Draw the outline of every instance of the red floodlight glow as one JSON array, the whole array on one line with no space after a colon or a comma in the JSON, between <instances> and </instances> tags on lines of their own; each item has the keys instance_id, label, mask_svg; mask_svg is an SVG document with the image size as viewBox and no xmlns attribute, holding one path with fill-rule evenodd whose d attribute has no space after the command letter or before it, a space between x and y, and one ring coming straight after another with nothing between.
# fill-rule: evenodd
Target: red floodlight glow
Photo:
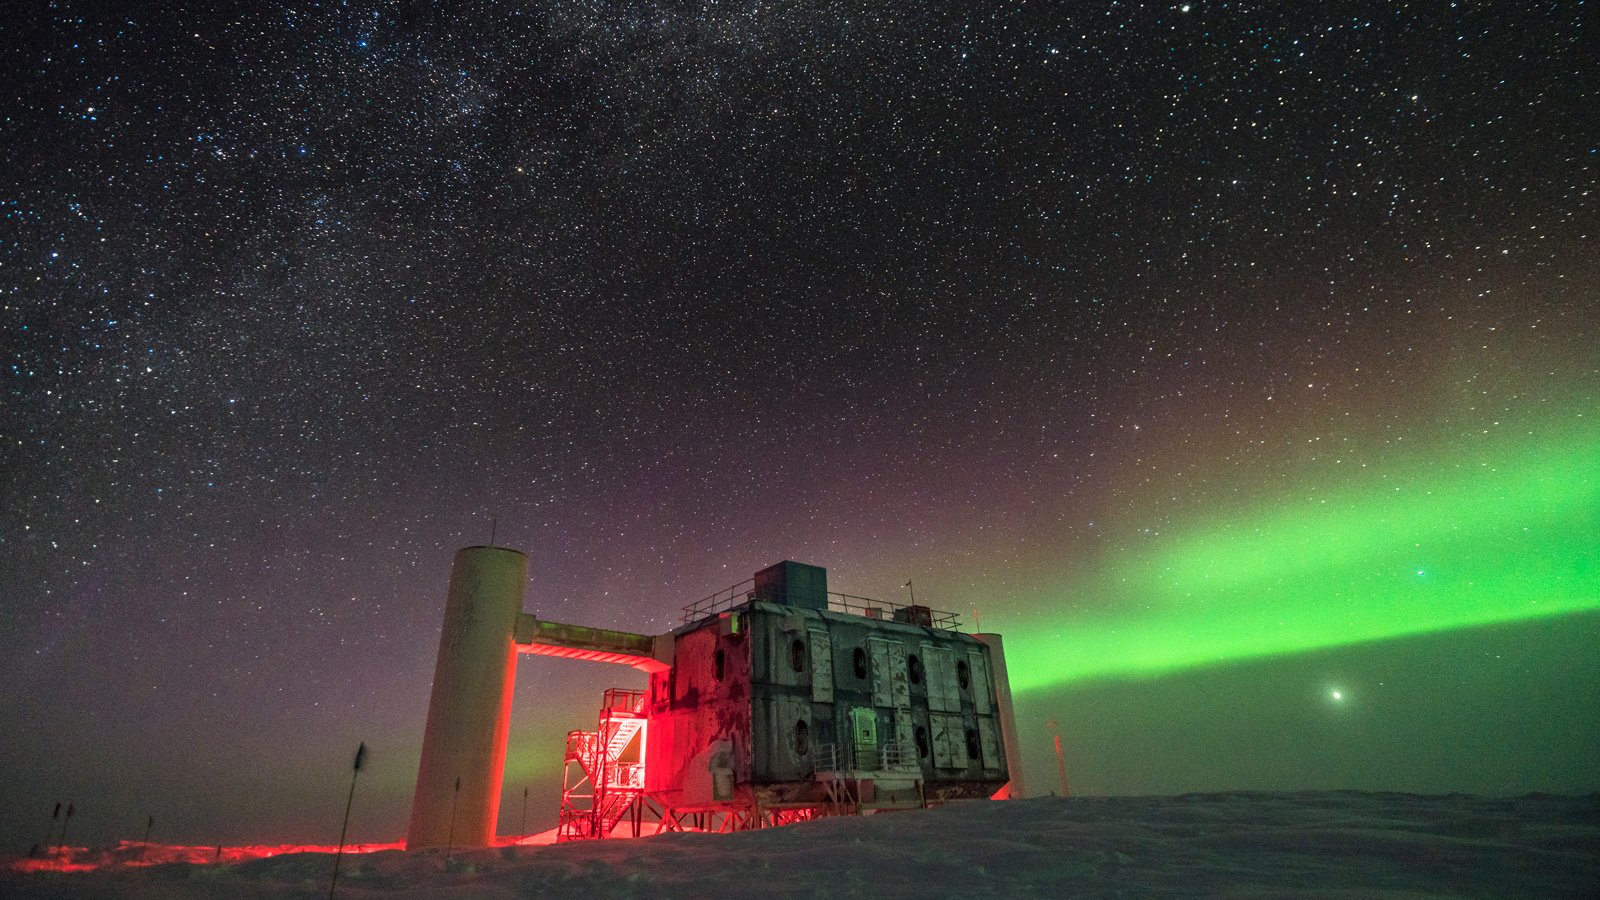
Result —
<instances>
[{"instance_id":1,"label":"red floodlight glow","mask_svg":"<svg viewBox=\"0 0 1600 900\"><path fill-rule=\"evenodd\" d=\"M55 847L42 856L18 859L5 864L4 869L18 873L47 871L78 872L109 868L135 868L172 863L205 864L235 864L262 858L294 853L335 853L337 848L331 845L289 845L226 847L173 846L124 840L115 845L97 848L77 847ZM346 845L344 853L366 853L405 848L402 842L376 844L372 843Z\"/></svg>"}]
</instances>

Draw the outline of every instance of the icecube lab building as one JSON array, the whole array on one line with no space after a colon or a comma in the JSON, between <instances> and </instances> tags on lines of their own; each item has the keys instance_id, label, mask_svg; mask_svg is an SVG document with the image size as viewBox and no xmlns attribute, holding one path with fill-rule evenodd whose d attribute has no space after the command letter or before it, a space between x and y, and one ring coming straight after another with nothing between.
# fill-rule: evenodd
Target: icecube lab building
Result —
<instances>
[{"instance_id":1,"label":"icecube lab building","mask_svg":"<svg viewBox=\"0 0 1600 900\"><path fill-rule=\"evenodd\" d=\"M569 734L560 836L564 839L606 836L631 821L635 835L647 813L663 828L743 829L827 815L924 806L954 799L1025 795L1001 636L963 634L954 615L828 592L824 568L788 561L765 568L748 580L684 608L683 625L666 634L650 636L545 622L522 610L528 560L518 551L494 546L458 550L454 561L406 846L491 846L495 841L517 652L620 663L649 673L648 689L606 691L597 731Z\"/></svg>"}]
</instances>

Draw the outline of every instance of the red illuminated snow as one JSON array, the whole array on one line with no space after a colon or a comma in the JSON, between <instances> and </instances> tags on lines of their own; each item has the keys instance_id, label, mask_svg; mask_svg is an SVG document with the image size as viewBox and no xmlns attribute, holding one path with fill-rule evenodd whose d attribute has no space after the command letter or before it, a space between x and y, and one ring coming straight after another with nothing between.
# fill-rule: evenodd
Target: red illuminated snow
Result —
<instances>
[{"instance_id":1,"label":"red illuminated snow","mask_svg":"<svg viewBox=\"0 0 1600 900\"><path fill-rule=\"evenodd\" d=\"M1413 900L1459 897L1593 900L1600 885L1600 795L1576 798L1535 795L1514 799L1341 792L1297 794L1223 794L1136 798L1082 798L958 803L930 810L824 820L736 835L671 834L648 838L447 852L365 848L342 862L338 896L352 898L584 898L834 898L1189 897ZM74 856L73 862L102 861L100 869L80 872L8 872L0 875L0 898L41 898L278 898L326 896L333 854L285 848L228 848L216 865L216 848L165 848L159 864L128 858L143 849L136 843Z\"/></svg>"}]
</instances>

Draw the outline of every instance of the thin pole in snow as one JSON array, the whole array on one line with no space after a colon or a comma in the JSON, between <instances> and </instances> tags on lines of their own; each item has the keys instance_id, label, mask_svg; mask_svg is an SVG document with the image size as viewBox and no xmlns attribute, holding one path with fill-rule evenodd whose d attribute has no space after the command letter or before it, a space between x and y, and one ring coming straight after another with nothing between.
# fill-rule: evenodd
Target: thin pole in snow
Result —
<instances>
[{"instance_id":1,"label":"thin pole in snow","mask_svg":"<svg viewBox=\"0 0 1600 900\"><path fill-rule=\"evenodd\" d=\"M519 834L525 837L527 833L526 830L526 818L528 799L528 788L525 787L523 793L523 799L522 816Z\"/></svg>"},{"instance_id":2,"label":"thin pole in snow","mask_svg":"<svg viewBox=\"0 0 1600 900\"><path fill-rule=\"evenodd\" d=\"M461 783L461 779L459 775L455 778L454 795L452 806L452 814L447 849L447 857L446 862L447 866L451 862L453 855L453 837Z\"/></svg>"},{"instance_id":3,"label":"thin pole in snow","mask_svg":"<svg viewBox=\"0 0 1600 900\"><path fill-rule=\"evenodd\" d=\"M66 837L68 828L75 811L75 807L73 803L69 801L65 813L60 840L60 849L68 850Z\"/></svg>"},{"instance_id":4,"label":"thin pole in snow","mask_svg":"<svg viewBox=\"0 0 1600 900\"><path fill-rule=\"evenodd\" d=\"M329 900L333 900L342 857L342 850L345 842L357 776L361 768L365 753L364 742L361 742L355 755L350 788L334 866L330 887Z\"/></svg>"},{"instance_id":5,"label":"thin pole in snow","mask_svg":"<svg viewBox=\"0 0 1600 900\"><path fill-rule=\"evenodd\" d=\"M60 817L63 807L62 802L56 801L47 831L47 835L44 844L44 851L48 855L53 845L53 841L55 834L55 826Z\"/></svg>"}]
</instances>

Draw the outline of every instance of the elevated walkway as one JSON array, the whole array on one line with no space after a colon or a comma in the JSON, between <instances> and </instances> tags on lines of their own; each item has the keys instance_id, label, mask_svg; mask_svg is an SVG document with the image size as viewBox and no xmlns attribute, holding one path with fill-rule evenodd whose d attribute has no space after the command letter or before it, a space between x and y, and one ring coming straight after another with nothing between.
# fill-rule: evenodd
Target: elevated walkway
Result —
<instances>
[{"instance_id":1,"label":"elevated walkway","mask_svg":"<svg viewBox=\"0 0 1600 900\"><path fill-rule=\"evenodd\" d=\"M621 664L652 673L670 669L674 643L671 635L653 636L542 621L527 613L519 613L512 638L517 651L531 654Z\"/></svg>"}]
</instances>

